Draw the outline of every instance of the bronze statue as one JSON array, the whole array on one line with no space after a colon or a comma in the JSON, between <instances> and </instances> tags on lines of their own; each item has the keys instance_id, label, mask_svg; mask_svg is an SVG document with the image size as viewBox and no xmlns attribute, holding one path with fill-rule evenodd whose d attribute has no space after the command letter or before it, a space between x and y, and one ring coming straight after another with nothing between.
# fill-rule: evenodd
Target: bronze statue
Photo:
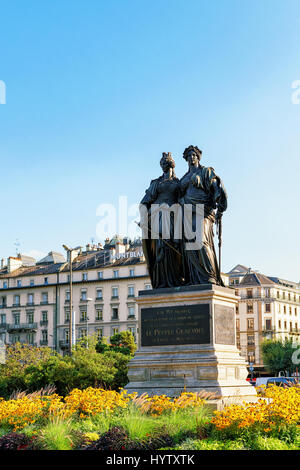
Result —
<instances>
[{"instance_id":1,"label":"bronze statue","mask_svg":"<svg viewBox=\"0 0 300 470\"><path fill-rule=\"evenodd\" d=\"M182 285L184 281L182 257L182 240L174 238L174 216L171 214L169 225L169 238L163 238L163 229L165 221L164 215L168 216L168 212L159 210L159 205L165 205L168 207L178 203L180 196L180 183L174 172L175 163L170 153L163 153L160 164L163 171L163 175L156 179L152 180L146 193L140 204L147 208L147 217L141 217L144 231L145 234L145 223L146 227L147 238L143 237L143 248L153 289L154 288L171 287Z\"/></svg>"},{"instance_id":2,"label":"bronze statue","mask_svg":"<svg viewBox=\"0 0 300 470\"><path fill-rule=\"evenodd\" d=\"M188 172L181 178L180 182L182 198L182 204L191 204L193 209L193 225L195 221L195 209L197 204L204 204L204 218L202 247L198 250L184 250L184 258L187 274L185 280L187 284L213 284L224 285L222 281L215 251L213 237L214 237L213 226L215 221L218 225L221 232L221 218L223 213L227 207L227 196L221 180L215 173L214 168L201 166L200 161L202 154L201 150L195 146L188 146L183 153L183 158L188 162L189 168Z\"/></svg>"},{"instance_id":3,"label":"bronze statue","mask_svg":"<svg viewBox=\"0 0 300 470\"><path fill-rule=\"evenodd\" d=\"M141 203L141 227L143 231L143 248L153 288L172 287L186 285L211 284L224 285L220 273L220 264L221 252L219 252L219 266L218 264L214 246L214 236L213 225L217 224L219 239L219 248L221 241L221 217L227 206L227 196L221 180L215 173L214 168L201 166L200 162L202 154L201 150L195 146L189 146L183 153L184 159L188 162L189 168L188 172L179 180L174 173L175 163L170 153L163 153L160 163L164 174L151 182ZM195 232L197 213L200 206L204 208L203 217L203 231L200 245L191 248L190 242L195 241L187 236ZM178 223L182 229L178 233ZM164 236L166 227L168 236ZM189 215L186 208L190 210Z\"/></svg>"}]
</instances>

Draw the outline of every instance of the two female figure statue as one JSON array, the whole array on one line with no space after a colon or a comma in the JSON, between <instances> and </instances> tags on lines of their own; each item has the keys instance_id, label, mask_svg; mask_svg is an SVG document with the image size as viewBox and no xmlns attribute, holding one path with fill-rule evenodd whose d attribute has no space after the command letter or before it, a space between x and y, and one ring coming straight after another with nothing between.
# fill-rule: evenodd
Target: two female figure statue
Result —
<instances>
[{"instance_id":1,"label":"two female figure statue","mask_svg":"<svg viewBox=\"0 0 300 470\"><path fill-rule=\"evenodd\" d=\"M186 174L179 180L174 173L175 163L170 153L163 153L160 163L164 174L151 182L141 203L141 227L143 231L143 248L153 288L172 287L185 285L208 284L223 285L215 251L213 238L214 234L213 228L214 222L219 222L227 206L227 196L221 180L215 173L213 168L201 166L200 162L202 154L201 150L194 146L190 146L183 152L183 158L188 162L189 168ZM189 248L194 240L187 238L187 234L196 233L197 215L197 208L200 204L204 208L201 246ZM191 210L188 218L186 209ZM189 224L189 230L185 230Z\"/></svg>"}]
</instances>

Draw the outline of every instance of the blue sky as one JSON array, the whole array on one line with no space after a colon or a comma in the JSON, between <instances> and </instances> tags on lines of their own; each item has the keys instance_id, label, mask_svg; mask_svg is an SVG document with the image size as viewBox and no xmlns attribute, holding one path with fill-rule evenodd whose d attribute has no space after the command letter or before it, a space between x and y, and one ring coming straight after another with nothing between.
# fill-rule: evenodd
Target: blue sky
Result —
<instances>
[{"instance_id":1,"label":"blue sky","mask_svg":"<svg viewBox=\"0 0 300 470\"><path fill-rule=\"evenodd\" d=\"M96 236L97 217L96 210L100 203L117 203L119 195L127 195L130 204L139 202L149 182L160 174L159 159L163 151L171 151L176 161L177 176L183 176L187 164L182 158L183 149L192 143L203 150L202 165L213 166L223 180L229 196L228 210L224 218L223 271L228 270L239 262L270 275L276 275L296 281L300 281L299 218L299 154L300 106L292 103L292 83L300 78L299 46L300 42L300 13L298 0L184 0L47 1L17 1L1 3L0 42L1 46L0 77L6 84L6 105L0 105L1 212L0 257L15 255L15 239L20 241L22 253L46 253L51 250L62 251L61 244L84 245Z\"/></svg>"}]
</instances>

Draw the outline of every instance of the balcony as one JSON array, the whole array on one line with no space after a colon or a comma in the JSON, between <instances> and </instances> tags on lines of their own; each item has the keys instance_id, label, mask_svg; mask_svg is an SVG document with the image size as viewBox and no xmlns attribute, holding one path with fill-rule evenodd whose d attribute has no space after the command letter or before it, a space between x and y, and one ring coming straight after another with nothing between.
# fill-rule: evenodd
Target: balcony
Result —
<instances>
[{"instance_id":1,"label":"balcony","mask_svg":"<svg viewBox=\"0 0 300 470\"><path fill-rule=\"evenodd\" d=\"M111 298L111 300L119 300L119 296L117 295L112 295Z\"/></svg>"},{"instance_id":2,"label":"balcony","mask_svg":"<svg viewBox=\"0 0 300 470\"><path fill-rule=\"evenodd\" d=\"M137 317L133 314L129 315L128 315L127 319L130 320L135 320L136 318Z\"/></svg>"},{"instance_id":3,"label":"balcony","mask_svg":"<svg viewBox=\"0 0 300 470\"><path fill-rule=\"evenodd\" d=\"M35 306L34 301L30 301L25 304L28 306L34 306L34 304Z\"/></svg>"},{"instance_id":4,"label":"balcony","mask_svg":"<svg viewBox=\"0 0 300 470\"><path fill-rule=\"evenodd\" d=\"M112 315L111 320L111 321L115 321L119 320L119 317L115 315Z\"/></svg>"},{"instance_id":5,"label":"balcony","mask_svg":"<svg viewBox=\"0 0 300 470\"><path fill-rule=\"evenodd\" d=\"M7 330L10 331L36 331L38 326L36 322L33 323L27 323L11 324L7 325Z\"/></svg>"},{"instance_id":6,"label":"balcony","mask_svg":"<svg viewBox=\"0 0 300 470\"><path fill-rule=\"evenodd\" d=\"M7 330L8 326L9 325L5 323L1 323L0 326L0 331L2 332Z\"/></svg>"},{"instance_id":7,"label":"balcony","mask_svg":"<svg viewBox=\"0 0 300 470\"><path fill-rule=\"evenodd\" d=\"M49 301L48 300L44 300L40 302L40 305L48 305L49 303Z\"/></svg>"},{"instance_id":8,"label":"balcony","mask_svg":"<svg viewBox=\"0 0 300 470\"><path fill-rule=\"evenodd\" d=\"M7 308L7 304L6 303L2 303L0 306L0 310L1 309Z\"/></svg>"}]
</instances>

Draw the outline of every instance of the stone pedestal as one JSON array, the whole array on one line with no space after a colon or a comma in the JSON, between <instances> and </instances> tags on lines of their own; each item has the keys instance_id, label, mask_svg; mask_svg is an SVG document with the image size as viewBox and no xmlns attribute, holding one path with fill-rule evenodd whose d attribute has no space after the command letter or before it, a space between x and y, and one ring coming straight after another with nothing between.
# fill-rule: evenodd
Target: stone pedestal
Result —
<instances>
[{"instance_id":1,"label":"stone pedestal","mask_svg":"<svg viewBox=\"0 0 300 470\"><path fill-rule=\"evenodd\" d=\"M145 392L149 395L164 394L174 397L185 391L195 392L203 390L216 393L224 401L255 400L256 394L255 388L245 380L248 374L245 361L236 346L235 319L235 308L238 300L232 289L211 285L198 285L173 288L140 291L138 299L139 315L139 339L138 350L129 365L129 383L126 387L130 392L135 391L141 394Z\"/></svg>"}]
</instances>

